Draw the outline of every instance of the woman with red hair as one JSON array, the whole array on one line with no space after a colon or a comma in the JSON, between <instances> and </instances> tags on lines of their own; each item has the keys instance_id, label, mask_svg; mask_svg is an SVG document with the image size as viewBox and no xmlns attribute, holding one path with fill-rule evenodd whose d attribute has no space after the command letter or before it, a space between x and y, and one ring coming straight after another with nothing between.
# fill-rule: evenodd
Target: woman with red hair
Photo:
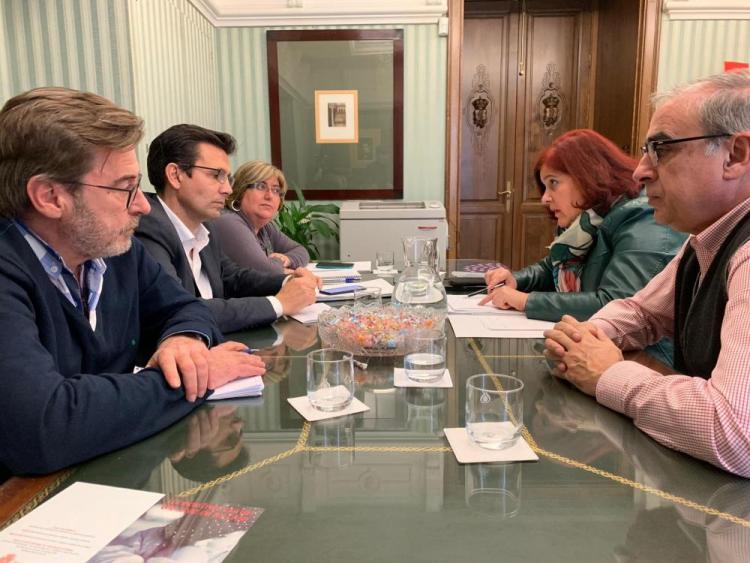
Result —
<instances>
[{"instance_id":1,"label":"woman with red hair","mask_svg":"<svg viewBox=\"0 0 750 563\"><path fill-rule=\"evenodd\" d=\"M549 255L539 262L516 272L501 268L489 271L486 275L488 288L503 283L492 291L481 303L491 302L499 308L525 311L528 318L557 321L566 313L584 321L611 300L630 296L640 289L672 259L684 241L685 236L655 222L652 208L648 204L646 194L631 177L638 162L619 149L616 145L593 130L580 129L564 133L540 154L534 169L534 176L542 196L541 200L557 221L558 232L550 247Z\"/></svg>"}]
</instances>

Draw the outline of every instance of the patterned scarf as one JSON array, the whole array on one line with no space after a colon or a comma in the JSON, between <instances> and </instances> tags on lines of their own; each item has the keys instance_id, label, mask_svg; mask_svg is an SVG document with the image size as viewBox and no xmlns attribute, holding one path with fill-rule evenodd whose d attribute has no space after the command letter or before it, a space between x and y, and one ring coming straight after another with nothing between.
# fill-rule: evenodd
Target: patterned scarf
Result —
<instances>
[{"instance_id":1,"label":"patterned scarf","mask_svg":"<svg viewBox=\"0 0 750 563\"><path fill-rule=\"evenodd\" d=\"M581 213L569 227L558 234L550 246L550 256L552 263L554 284L558 292L579 292L581 287L580 277L585 263L587 254L595 241L598 229L603 220L592 208Z\"/></svg>"}]
</instances>

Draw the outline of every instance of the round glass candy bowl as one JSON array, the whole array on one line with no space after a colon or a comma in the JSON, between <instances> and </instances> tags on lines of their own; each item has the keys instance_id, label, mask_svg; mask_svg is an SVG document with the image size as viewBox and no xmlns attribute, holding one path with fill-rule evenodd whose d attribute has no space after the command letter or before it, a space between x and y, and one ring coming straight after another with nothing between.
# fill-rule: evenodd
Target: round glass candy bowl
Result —
<instances>
[{"instance_id":1,"label":"round glass candy bowl","mask_svg":"<svg viewBox=\"0 0 750 563\"><path fill-rule=\"evenodd\" d=\"M435 309L411 307L400 307L389 305L381 307L373 307L353 308L349 306L327 310L320 314L318 324L320 337L325 346L331 347L352 352L356 355L375 356L399 356L405 354L405 336L409 331L422 328L435 328L442 329L445 321L445 313Z\"/></svg>"}]
</instances>

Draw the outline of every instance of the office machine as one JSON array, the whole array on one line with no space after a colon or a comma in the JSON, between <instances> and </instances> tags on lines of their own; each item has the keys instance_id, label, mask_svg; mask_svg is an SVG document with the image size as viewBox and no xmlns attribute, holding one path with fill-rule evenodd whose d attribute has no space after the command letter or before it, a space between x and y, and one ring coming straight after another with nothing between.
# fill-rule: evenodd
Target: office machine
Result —
<instances>
[{"instance_id":1,"label":"office machine","mask_svg":"<svg viewBox=\"0 0 750 563\"><path fill-rule=\"evenodd\" d=\"M438 262L440 270L445 270L448 241L448 231L445 208L440 201L415 201L370 200L366 201L343 201L340 210L340 259L352 261L359 260L374 260L376 251L381 250L393 250L397 268L403 268L403 253L402 238L410 236L430 236L438 239Z\"/></svg>"}]
</instances>

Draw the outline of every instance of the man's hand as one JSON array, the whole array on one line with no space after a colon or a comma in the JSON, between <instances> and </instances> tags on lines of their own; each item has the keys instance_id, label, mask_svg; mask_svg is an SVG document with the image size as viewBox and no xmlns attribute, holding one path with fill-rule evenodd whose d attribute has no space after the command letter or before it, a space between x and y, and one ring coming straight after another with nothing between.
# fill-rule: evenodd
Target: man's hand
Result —
<instances>
[{"instance_id":1,"label":"man's hand","mask_svg":"<svg viewBox=\"0 0 750 563\"><path fill-rule=\"evenodd\" d=\"M168 385L173 388L179 388L181 384L184 386L186 399L190 402L194 402L197 397L203 397L206 391L209 378L208 349L203 340L192 335L178 334L169 337L163 340L146 365L147 368L154 367L159 368L163 373Z\"/></svg>"},{"instance_id":2,"label":"man's hand","mask_svg":"<svg viewBox=\"0 0 750 563\"><path fill-rule=\"evenodd\" d=\"M307 277L294 277L284 284L284 285L276 296L282 304L283 314L293 314L301 310L316 301L316 294L317 282Z\"/></svg>"},{"instance_id":3,"label":"man's hand","mask_svg":"<svg viewBox=\"0 0 750 563\"><path fill-rule=\"evenodd\" d=\"M495 289L481 300L479 304L483 305L491 301L493 305L501 309L513 309L524 312L528 298L528 293L522 292L506 285Z\"/></svg>"},{"instance_id":4,"label":"man's hand","mask_svg":"<svg viewBox=\"0 0 750 563\"><path fill-rule=\"evenodd\" d=\"M510 270L501 267L487 271L485 274L485 281L488 287L493 287L502 282L506 287L514 289L517 288L517 283Z\"/></svg>"},{"instance_id":5,"label":"man's hand","mask_svg":"<svg viewBox=\"0 0 750 563\"><path fill-rule=\"evenodd\" d=\"M622 352L604 333L591 323L585 322L579 322L567 314L553 329L544 332L545 340L545 355L550 359L558 362L558 368L553 371L554 375L568 380L585 393L594 396L599 378L604 371L614 364L623 360Z\"/></svg>"},{"instance_id":6,"label":"man's hand","mask_svg":"<svg viewBox=\"0 0 750 563\"><path fill-rule=\"evenodd\" d=\"M322 279L314 274L306 268L302 267L299 267L292 271L295 280L304 280L305 285L309 286L313 288L322 288L323 283ZM288 283L284 285L288 285L289 281Z\"/></svg>"},{"instance_id":7,"label":"man's hand","mask_svg":"<svg viewBox=\"0 0 750 563\"><path fill-rule=\"evenodd\" d=\"M248 353L246 345L230 341L210 348L207 360L209 374L207 388L213 390L236 379L264 374L266 370L265 364L259 356Z\"/></svg>"},{"instance_id":8,"label":"man's hand","mask_svg":"<svg viewBox=\"0 0 750 563\"><path fill-rule=\"evenodd\" d=\"M291 259L287 255L280 253L272 253L268 255L269 259L277 261L281 263L284 268L288 268L291 264Z\"/></svg>"}]
</instances>

